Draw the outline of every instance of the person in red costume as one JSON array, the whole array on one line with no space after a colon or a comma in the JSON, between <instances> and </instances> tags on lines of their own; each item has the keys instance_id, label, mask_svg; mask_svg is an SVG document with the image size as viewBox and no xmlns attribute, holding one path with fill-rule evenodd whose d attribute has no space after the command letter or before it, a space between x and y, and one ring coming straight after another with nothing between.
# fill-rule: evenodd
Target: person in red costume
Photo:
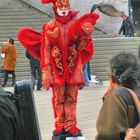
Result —
<instances>
[{"instance_id":1,"label":"person in red costume","mask_svg":"<svg viewBox=\"0 0 140 140\"><path fill-rule=\"evenodd\" d=\"M78 13L77 11L70 10L70 5L69 0L41 0L41 2L45 4L49 3L53 3L53 7L55 15L55 19L43 25L43 32L39 33L30 28L21 28L18 34L18 39L29 52L36 58L40 59L42 72L43 73L42 82L47 91L52 86L53 95L52 102L54 111L55 125L55 129L53 132L54 135L62 134L66 132L72 135L76 136L80 134L81 130L76 127L77 123L76 118L76 110L78 90L79 86L84 84L83 76L82 65L87 62L92 58L93 52L94 50L91 36L93 32L93 28L96 22L99 17L99 15L95 13L86 14L76 20L75 18Z\"/></svg>"}]
</instances>

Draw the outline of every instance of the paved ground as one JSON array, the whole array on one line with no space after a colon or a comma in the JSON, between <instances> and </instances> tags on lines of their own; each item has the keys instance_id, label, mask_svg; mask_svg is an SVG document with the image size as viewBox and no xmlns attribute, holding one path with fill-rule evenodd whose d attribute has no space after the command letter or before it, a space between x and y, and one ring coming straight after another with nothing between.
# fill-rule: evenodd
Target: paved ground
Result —
<instances>
[{"instance_id":1,"label":"paved ground","mask_svg":"<svg viewBox=\"0 0 140 140\"><path fill-rule=\"evenodd\" d=\"M99 111L101 107L102 103L101 99L108 84L108 82L104 82L104 84L99 86L95 85L91 83L90 86L91 87L87 87L79 91L78 102L77 109L77 113L78 127L82 129L83 135L84 137L85 135L86 140L94 140L96 133L96 121ZM53 122L53 112L51 104L51 90L47 91L47 92L44 90L40 91L35 91L34 94L38 116L40 127L41 132L42 140L51 140L52 134L52 130L54 129ZM13 88L9 87L4 89L7 89L5 90L13 91Z\"/></svg>"}]
</instances>

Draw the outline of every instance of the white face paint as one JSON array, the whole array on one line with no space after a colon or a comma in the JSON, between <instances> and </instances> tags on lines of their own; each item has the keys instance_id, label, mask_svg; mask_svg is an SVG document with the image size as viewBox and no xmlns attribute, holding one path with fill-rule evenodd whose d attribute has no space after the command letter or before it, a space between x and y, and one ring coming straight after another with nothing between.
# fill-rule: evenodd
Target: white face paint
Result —
<instances>
[{"instance_id":1,"label":"white face paint","mask_svg":"<svg viewBox=\"0 0 140 140\"><path fill-rule=\"evenodd\" d=\"M60 10L58 7L57 12L59 16L67 16L69 12L68 8L67 10Z\"/></svg>"}]
</instances>

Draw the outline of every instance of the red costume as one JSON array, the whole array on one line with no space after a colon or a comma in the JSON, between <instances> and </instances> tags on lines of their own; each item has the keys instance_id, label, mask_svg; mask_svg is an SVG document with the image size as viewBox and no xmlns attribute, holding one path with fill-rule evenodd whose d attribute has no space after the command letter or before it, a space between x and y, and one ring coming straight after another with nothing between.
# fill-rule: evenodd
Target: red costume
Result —
<instances>
[{"instance_id":1,"label":"red costume","mask_svg":"<svg viewBox=\"0 0 140 140\"><path fill-rule=\"evenodd\" d=\"M54 111L55 121L55 125L56 129L52 132L55 134L59 134L64 132L68 132L73 135L77 135L81 131L76 126L76 107L77 101L78 87L83 84L83 77L82 64L83 64L90 60L93 54L93 48L91 35L93 31L93 27L96 23L96 20L100 17L94 13L90 14L86 14L77 20L74 19L78 12L76 11L70 11L70 5L68 0L42 0L42 3L48 3L52 2L54 4L53 8L55 13L55 20L48 22L43 25L43 30L42 34L30 29L25 28L20 30L18 34L18 39L29 52L36 58L40 59L43 76L42 81L45 88L48 89L51 85L53 92L53 96L52 100ZM63 7L68 9L68 14L63 16L59 16L57 9L61 9ZM66 13L60 10L60 14Z\"/></svg>"}]
</instances>

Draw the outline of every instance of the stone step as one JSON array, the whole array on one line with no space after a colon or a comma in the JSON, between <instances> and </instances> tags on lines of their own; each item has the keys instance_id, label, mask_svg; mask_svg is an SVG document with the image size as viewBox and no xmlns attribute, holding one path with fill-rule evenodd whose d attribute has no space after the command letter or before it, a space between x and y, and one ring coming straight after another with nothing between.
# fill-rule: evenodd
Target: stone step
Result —
<instances>
[{"instance_id":1,"label":"stone step","mask_svg":"<svg viewBox=\"0 0 140 140\"><path fill-rule=\"evenodd\" d=\"M17 30L9 30L9 33L7 29L7 31L1 30L0 33L2 33L2 35L0 36L7 35L11 35L11 37L13 33L13 35L16 34L17 34L19 29L15 29ZM35 30L37 30L36 28Z\"/></svg>"},{"instance_id":2,"label":"stone step","mask_svg":"<svg viewBox=\"0 0 140 140\"><path fill-rule=\"evenodd\" d=\"M32 28L40 32L42 29L42 24L46 23L48 20L52 20L48 16L40 12L36 9L32 8L29 8L28 5L26 5L21 2L17 2L14 8L11 5L11 9L10 6L7 8L0 8L0 41L4 41L7 40L8 37L12 37L16 40L17 40L16 36L18 31L21 27ZM19 5L20 3L20 7Z\"/></svg>"},{"instance_id":3,"label":"stone step","mask_svg":"<svg viewBox=\"0 0 140 140\"><path fill-rule=\"evenodd\" d=\"M9 23L13 22L17 23L15 22L20 22L24 24L26 21L27 23L34 22L40 22L41 19L41 22L45 22L44 23L48 21L47 18L42 19L38 18L33 18L35 17L30 18L26 18L24 19L16 17L14 18L8 19L0 20L0 24Z\"/></svg>"},{"instance_id":4,"label":"stone step","mask_svg":"<svg viewBox=\"0 0 140 140\"><path fill-rule=\"evenodd\" d=\"M140 38L128 38L118 37L114 38L114 35L110 34L106 34L101 31L97 30L96 28L93 34L93 41L95 48L94 56L93 57L90 62L91 62L91 72L92 76L94 73L102 80L108 80L109 64L109 59L115 54L123 50L127 51L128 52L129 51L138 56L138 49L140 42ZM0 8L0 41L6 41L9 36L14 37L16 41L17 40L16 36L18 31L20 27L26 27L33 28L40 32L41 32L42 28L42 24L46 23L46 22L52 20L46 15L42 14L36 10L34 10L25 5L20 7L19 8L17 4L14 8ZM17 46L17 51L18 55L17 62L16 74L17 80L30 79L31 75L30 67L29 62L25 55L25 49L19 42L15 42L16 48ZM0 59L0 67L2 64L2 59ZM11 82L10 80L9 83Z\"/></svg>"},{"instance_id":5,"label":"stone step","mask_svg":"<svg viewBox=\"0 0 140 140\"><path fill-rule=\"evenodd\" d=\"M4 19L2 20L11 19L15 19L19 18L24 19L25 17L25 19L29 18L33 19L31 18L39 19L37 18L43 19L47 17L45 17L46 15L45 16L43 15L33 13L21 12L16 12L12 13L14 12L10 13L12 12L6 13L2 12L1 14L0 12L0 18Z\"/></svg>"},{"instance_id":6,"label":"stone step","mask_svg":"<svg viewBox=\"0 0 140 140\"><path fill-rule=\"evenodd\" d=\"M138 58L138 51L140 39L139 37L136 37L132 38L111 38L99 39L95 39L93 40L95 48L95 52L93 57L90 61L91 74L95 73L95 74L99 76L99 79L104 80L108 80L109 66L109 61L112 56L120 52L120 51L124 51L129 52L133 54Z\"/></svg>"},{"instance_id":7,"label":"stone step","mask_svg":"<svg viewBox=\"0 0 140 140\"><path fill-rule=\"evenodd\" d=\"M0 26L1 27L12 26L10 27L14 26L17 27L15 26L19 27L23 27L21 26L27 27L25 26L29 27L28 26L30 27L35 26L39 26L37 25L43 26L41 25L45 22L40 20L40 22L34 22L36 21L32 22L33 21L29 22L23 22L25 23L21 22L17 22L19 23L14 22L10 23L9 22L5 23L1 23Z\"/></svg>"},{"instance_id":8,"label":"stone step","mask_svg":"<svg viewBox=\"0 0 140 140\"><path fill-rule=\"evenodd\" d=\"M6 26L8 27L4 26L0 26L0 32L3 33L7 33L9 31L10 32L14 32L18 30L20 30L18 29L22 27L21 26L17 26L13 25L14 26ZM40 30L42 27L39 25L36 25L32 26L33 29ZM31 27L30 25L26 25L26 28Z\"/></svg>"},{"instance_id":9,"label":"stone step","mask_svg":"<svg viewBox=\"0 0 140 140\"><path fill-rule=\"evenodd\" d=\"M109 64L109 59L115 54L123 50L128 52L128 51L138 56L138 51L139 43L137 42L140 42L140 38L133 38L129 39L125 38L111 38L109 39L94 39L95 52L93 57L91 61L91 74L95 73L101 80L107 80L108 76ZM25 75L30 75L30 68L28 59L25 56L25 50L24 48L20 46L20 44L16 42L17 47L18 45L17 49L19 56L17 62L17 71L16 69L17 76L21 76L21 77ZM25 66L25 70L24 68Z\"/></svg>"}]
</instances>

